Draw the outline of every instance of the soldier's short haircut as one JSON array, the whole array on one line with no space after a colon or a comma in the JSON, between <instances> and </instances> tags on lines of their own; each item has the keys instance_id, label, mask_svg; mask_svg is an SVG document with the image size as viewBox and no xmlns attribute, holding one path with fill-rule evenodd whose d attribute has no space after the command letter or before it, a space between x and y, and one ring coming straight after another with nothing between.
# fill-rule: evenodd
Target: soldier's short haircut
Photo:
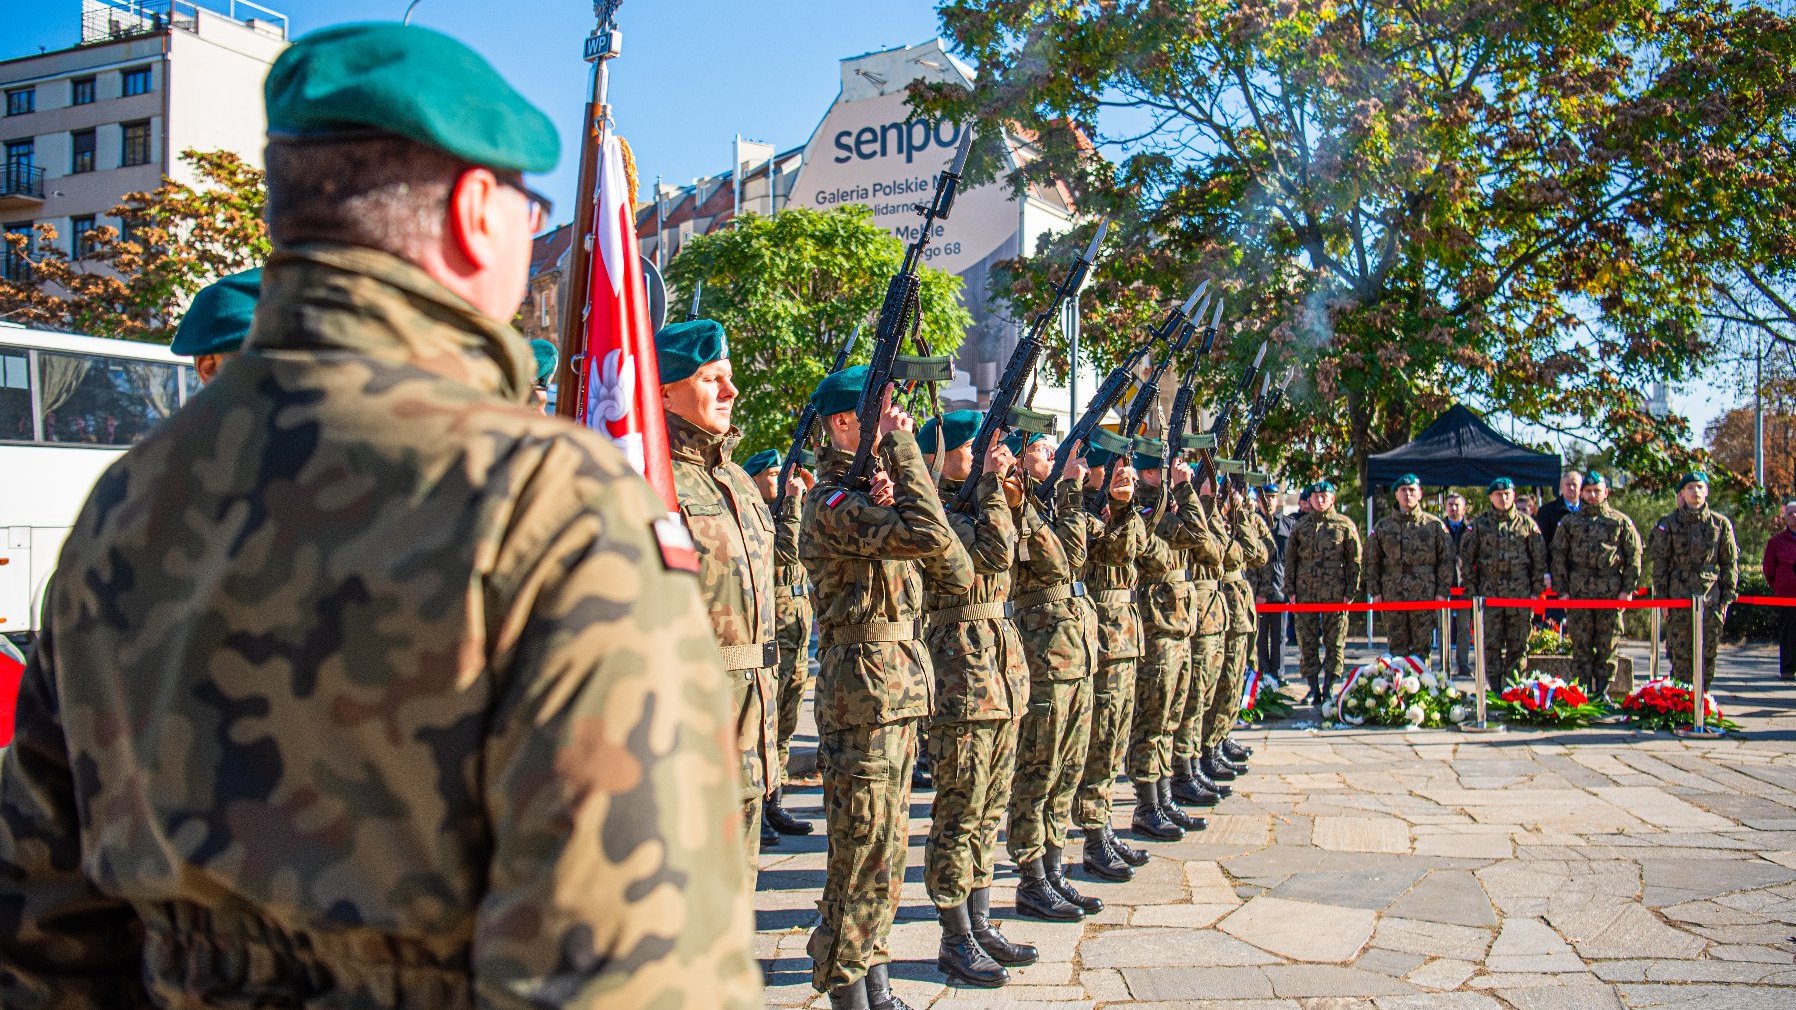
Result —
<instances>
[{"instance_id":1,"label":"soldier's short haircut","mask_svg":"<svg viewBox=\"0 0 1796 1010\"><path fill-rule=\"evenodd\" d=\"M287 248L309 241L328 241L370 247L412 260L441 238L449 196L457 179L473 166L440 150L400 137L378 136L341 140L272 141L267 148L267 222L274 247Z\"/></svg>"}]
</instances>

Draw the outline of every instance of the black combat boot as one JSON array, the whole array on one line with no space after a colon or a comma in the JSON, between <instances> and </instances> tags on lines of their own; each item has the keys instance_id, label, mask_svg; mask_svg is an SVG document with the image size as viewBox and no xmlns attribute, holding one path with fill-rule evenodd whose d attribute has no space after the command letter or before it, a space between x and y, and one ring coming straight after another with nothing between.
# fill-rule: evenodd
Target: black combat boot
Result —
<instances>
[{"instance_id":1,"label":"black combat boot","mask_svg":"<svg viewBox=\"0 0 1796 1010\"><path fill-rule=\"evenodd\" d=\"M1079 907L1069 902L1048 881L1042 858L1023 862L1019 867L1020 879L1015 898L1016 911L1019 915L1052 921L1074 921L1082 918L1084 913Z\"/></svg>"},{"instance_id":2,"label":"black combat boot","mask_svg":"<svg viewBox=\"0 0 1796 1010\"><path fill-rule=\"evenodd\" d=\"M780 836L767 819L764 809L760 827L760 843L763 848L776 847L780 842Z\"/></svg>"},{"instance_id":3,"label":"black combat boot","mask_svg":"<svg viewBox=\"0 0 1796 1010\"><path fill-rule=\"evenodd\" d=\"M1175 841L1184 838L1184 830L1169 819L1160 807L1156 786L1135 784L1136 806L1131 823L1132 829L1139 835L1153 840Z\"/></svg>"},{"instance_id":4,"label":"black combat boot","mask_svg":"<svg viewBox=\"0 0 1796 1010\"><path fill-rule=\"evenodd\" d=\"M1081 894L1066 876L1062 860L1062 849L1051 845L1046 847L1043 863L1046 879L1054 891L1085 914L1095 914L1103 909L1104 904L1101 899Z\"/></svg>"},{"instance_id":5,"label":"black combat boot","mask_svg":"<svg viewBox=\"0 0 1796 1010\"><path fill-rule=\"evenodd\" d=\"M1198 763L1201 770L1206 777L1218 783L1225 783L1231 781L1236 777L1234 772L1222 762L1217 760L1215 750L1213 748L1202 753Z\"/></svg>"},{"instance_id":6,"label":"black combat boot","mask_svg":"<svg viewBox=\"0 0 1796 1010\"><path fill-rule=\"evenodd\" d=\"M1191 759L1174 758L1174 775L1171 780L1171 797L1178 802L1199 806L1215 806L1219 800L1221 794L1206 781L1199 779L1193 768Z\"/></svg>"},{"instance_id":7,"label":"black combat boot","mask_svg":"<svg viewBox=\"0 0 1796 1010\"><path fill-rule=\"evenodd\" d=\"M1317 707L1326 709L1332 702L1335 696L1336 677L1330 676L1323 680L1322 694L1317 703Z\"/></svg>"},{"instance_id":8,"label":"black combat boot","mask_svg":"<svg viewBox=\"0 0 1796 1010\"><path fill-rule=\"evenodd\" d=\"M831 1010L870 1010L867 984L864 978L830 990L829 995Z\"/></svg>"},{"instance_id":9,"label":"black combat boot","mask_svg":"<svg viewBox=\"0 0 1796 1010\"><path fill-rule=\"evenodd\" d=\"M888 964L884 963L870 966L864 980L866 985L867 1003L869 1010L911 1010L911 1008L895 995L891 989Z\"/></svg>"},{"instance_id":10,"label":"black combat boot","mask_svg":"<svg viewBox=\"0 0 1796 1010\"><path fill-rule=\"evenodd\" d=\"M1306 682L1309 689L1299 704L1306 706L1311 706L1320 704L1324 697L1318 679L1314 677L1307 677Z\"/></svg>"},{"instance_id":11,"label":"black combat boot","mask_svg":"<svg viewBox=\"0 0 1796 1010\"><path fill-rule=\"evenodd\" d=\"M981 947L994 961L1007 966L1024 966L1036 963L1039 957L1038 949L1028 944L1014 943L1004 936L997 925L990 917L990 887L983 887L972 890L968 905L972 934Z\"/></svg>"},{"instance_id":12,"label":"black combat boot","mask_svg":"<svg viewBox=\"0 0 1796 1010\"><path fill-rule=\"evenodd\" d=\"M1240 764L1247 761L1252 756L1254 749L1250 746L1238 743L1231 738L1225 739L1222 745L1223 752L1233 763Z\"/></svg>"},{"instance_id":13,"label":"black combat boot","mask_svg":"<svg viewBox=\"0 0 1796 1010\"><path fill-rule=\"evenodd\" d=\"M1172 796L1170 779L1160 779L1158 783L1161 809L1171 821L1186 831L1199 831L1207 828L1207 821L1203 817L1187 814Z\"/></svg>"},{"instance_id":14,"label":"black combat boot","mask_svg":"<svg viewBox=\"0 0 1796 1010\"><path fill-rule=\"evenodd\" d=\"M1150 855L1145 849L1138 849L1130 846L1114 833L1107 824L1102 830L1102 840L1121 860L1132 867L1139 867L1144 865L1149 861Z\"/></svg>"},{"instance_id":15,"label":"black combat boot","mask_svg":"<svg viewBox=\"0 0 1796 1010\"><path fill-rule=\"evenodd\" d=\"M1133 878L1133 870L1107 843L1102 829L1083 829L1084 841L1082 863L1086 871L1099 878L1114 881L1125 881Z\"/></svg>"},{"instance_id":16,"label":"black combat boot","mask_svg":"<svg viewBox=\"0 0 1796 1010\"><path fill-rule=\"evenodd\" d=\"M1238 777L1246 774L1249 769L1244 760L1238 760L1228 755L1227 740L1212 750L1212 756L1219 765L1230 771Z\"/></svg>"},{"instance_id":17,"label":"black combat boot","mask_svg":"<svg viewBox=\"0 0 1796 1010\"><path fill-rule=\"evenodd\" d=\"M984 951L973 935L970 913L966 904L950 908L938 908L938 918L942 931L936 967L952 980L979 988L993 988L1004 985L1010 978L1006 969Z\"/></svg>"},{"instance_id":18,"label":"black combat boot","mask_svg":"<svg viewBox=\"0 0 1796 1010\"><path fill-rule=\"evenodd\" d=\"M927 789L932 788L933 782L930 763L926 754L920 752L913 764L913 769L911 779L913 789Z\"/></svg>"},{"instance_id":19,"label":"black combat boot","mask_svg":"<svg viewBox=\"0 0 1796 1010\"><path fill-rule=\"evenodd\" d=\"M807 821L798 820L782 808L783 788L775 790L766 805L763 816L765 821L770 824L776 832L786 835L809 835L814 831L814 825Z\"/></svg>"}]
</instances>

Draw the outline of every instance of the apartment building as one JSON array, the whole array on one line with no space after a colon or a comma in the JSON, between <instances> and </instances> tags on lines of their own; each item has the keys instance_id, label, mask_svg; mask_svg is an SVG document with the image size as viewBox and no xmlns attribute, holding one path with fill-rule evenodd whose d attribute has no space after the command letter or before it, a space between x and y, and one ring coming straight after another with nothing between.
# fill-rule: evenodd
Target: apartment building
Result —
<instances>
[{"instance_id":1,"label":"apartment building","mask_svg":"<svg viewBox=\"0 0 1796 1010\"><path fill-rule=\"evenodd\" d=\"M87 232L100 225L124 226L108 214L127 193L154 189L164 176L184 178L181 151L227 149L260 166L266 130L261 87L269 67L288 43L288 19L283 13L243 0L80 0L79 40L67 48L0 60L0 144L5 157L0 173L0 228L29 236L40 222L53 224L65 249L78 257ZM0 272L18 279L24 264L0 256Z\"/></svg>"}]
</instances>

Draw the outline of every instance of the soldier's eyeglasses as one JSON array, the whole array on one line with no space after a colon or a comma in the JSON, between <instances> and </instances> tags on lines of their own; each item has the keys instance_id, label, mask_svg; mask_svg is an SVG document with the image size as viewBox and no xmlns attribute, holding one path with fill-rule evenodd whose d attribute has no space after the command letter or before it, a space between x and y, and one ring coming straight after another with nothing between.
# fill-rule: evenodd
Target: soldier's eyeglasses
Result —
<instances>
[{"instance_id":1,"label":"soldier's eyeglasses","mask_svg":"<svg viewBox=\"0 0 1796 1010\"><path fill-rule=\"evenodd\" d=\"M525 185L521 177L499 176L499 180L502 184L519 192L527 198L532 214L532 231L539 229L551 219L553 211L553 203L551 199Z\"/></svg>"}]
</instances>

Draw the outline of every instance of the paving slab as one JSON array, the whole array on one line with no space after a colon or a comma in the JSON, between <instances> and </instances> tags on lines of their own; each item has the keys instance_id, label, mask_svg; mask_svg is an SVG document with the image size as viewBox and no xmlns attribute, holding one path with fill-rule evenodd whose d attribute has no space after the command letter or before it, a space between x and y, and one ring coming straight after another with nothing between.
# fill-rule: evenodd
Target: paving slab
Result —
<instances>
[{"instance_id":1,"label":"paving slab","mask_svg":"<svg viewBox=\"0 0 1796 1010\"><path fill-rule=\"evenodd\" d=\"M1361 909L1286 900L1268 896L1254 898L1220 922L1217 928L1255 946L1291 960L1340 963L1352 960L1371 936L1377 917L1373 912Z\"/></svg>"},{"instance_id":2,"label":"paving slab","mask_svg":"<svg viewBox=\"0 0 1796 1010\"><path fill-rule=\"evenodd\" d=\"M1498 922L1495 910L1476 877L1469 871L1437 870L1429 873L1413 888L1385 909L1385 914L1402 918L1475 927L1494 927Z\"/></svg>"}]
</instances>

